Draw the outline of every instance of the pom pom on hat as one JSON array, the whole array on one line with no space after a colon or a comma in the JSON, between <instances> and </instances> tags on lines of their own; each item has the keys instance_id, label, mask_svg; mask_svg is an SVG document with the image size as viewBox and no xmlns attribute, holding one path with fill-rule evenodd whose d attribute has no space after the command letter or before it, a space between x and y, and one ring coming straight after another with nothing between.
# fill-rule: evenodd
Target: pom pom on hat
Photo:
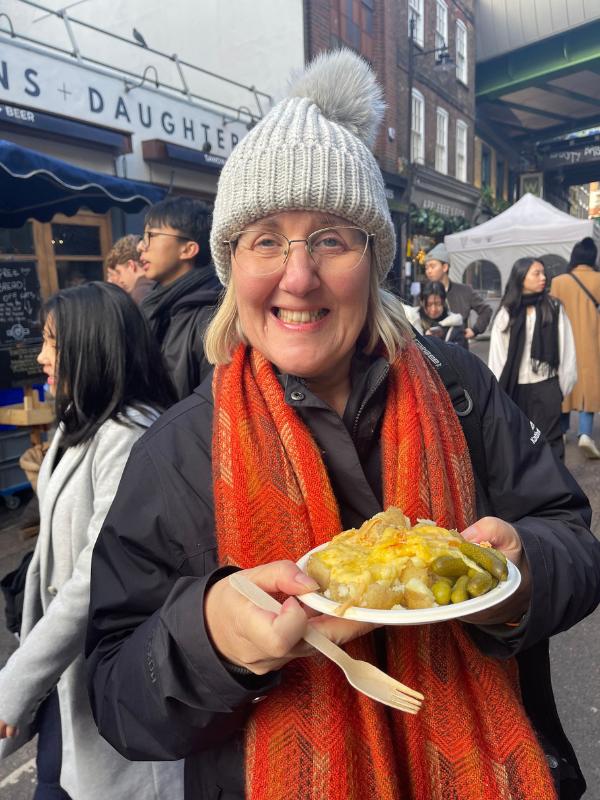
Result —
<instances>
[{"instance_id":1,"label":"pom pom on hat","mask_svg":"<svg viewBox=\"0 0 600 800\"><path fill-rule=\"evenodd\" d=\"M369 147L374 140L384 109L381 90L371 68L360 56L347 49L321 54L302 73L293 79L288 94L238 143L222 169L215 204L211 237L211 249L216 271L221 283L227 286L231 273L230 238L252 223L274 213L293 210L322 211L342 218L374 235L373 244L374 266L382 282L393 263L396 241L380 169Z\"/></svg>"},{"instance_id":2,"label":"pom pom on hat","mask_svg":"<svg viewBox=\"0 0 600 800\"><path fill-rule=\"evenodd\" d=\"M345 49L327 53L322 53L313 60L304 73L291 81L288 97L308 98L317 106L325 118L346 128L369 147L373 147L379 126L383 118L385 107L382 91L368 63L349 50Z\"/></svg>"}]
</instances>

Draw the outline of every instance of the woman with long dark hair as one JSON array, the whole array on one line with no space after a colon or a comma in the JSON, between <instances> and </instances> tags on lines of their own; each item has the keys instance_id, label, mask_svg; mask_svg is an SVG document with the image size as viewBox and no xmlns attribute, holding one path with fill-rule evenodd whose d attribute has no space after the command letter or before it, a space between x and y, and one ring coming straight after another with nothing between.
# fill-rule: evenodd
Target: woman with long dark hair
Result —
<instances>
[{"instance_id":1,"label":"woman with long dark hair","mask_svg":"<svg viewBox=\"0 0 600 800\"><path fill-rule=\"evenodd\" d=\"M158 349L142 316L129 296L118 287L100 282L62 290L50 299L44 309L43 346L38 358L55 399L58 428L41 468L38 483L41 523L38 541L27 574L19 647L0 672L0 736L4 756L38 733L37 784L34 800L129 800L132 796L157 799L168 795L160 789L169 785L169 798L182 796L182 780L180 764L129 763L102 740L96 729L86 691L83 651L89 601L90 565L95 540L109 508L133 444L175 397Z\"/></svg>"},{"instance_id":2,"label":"woman with long dark hair","mask_svg":"<svg viewBox=\"0 0 600 800\"><path fill-rule=\"evenodd\" d=\"M563 399L562 430L566 434L569 428L571 411L578 411L578 446L587 458L600 459L600 451L593 438L594 413L600 411L600 276L597 264L598 249L592 238L587 237L574 245L566 274L553 278L550 292L562 302L572 325L577 359L578 379L570 394Z\"/></svg>"},{"instance_id":3,"label":"woman with long dark hair","mask_svg":"<svg viewBox=\"0 0 600 800\"><path fill-rule=\"evenodd\" d=\"M517 260L513 266L497 313L492 326L488 364L503 388L527 416L542 432L559 458L564 459L564 445L560 424L561 403L563 397L570 392L577 378L574 343L570 322L560 303L549 295L546 289L545 269L542 260L526 257Z\"/></svg>"},{"instance_id":4,"label":"woman with long dark hair","mask_svg":"<svg viewBox=\"0 0 600 800\"><path fill-rule=\"evenodd\" d=\"M422 287L417 319L413 324L426 335L435 336L445 341L465 345L465 330L461 314L451 312L448 307L446 289L441 281L427 281Z\"/></svg>"}]
</instances>

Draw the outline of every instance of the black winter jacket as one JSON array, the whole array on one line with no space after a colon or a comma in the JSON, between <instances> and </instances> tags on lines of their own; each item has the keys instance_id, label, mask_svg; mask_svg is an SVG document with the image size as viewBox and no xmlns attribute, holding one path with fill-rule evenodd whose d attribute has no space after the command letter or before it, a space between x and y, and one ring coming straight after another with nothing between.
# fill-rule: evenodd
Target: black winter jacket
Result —
<instances>
[{"instance_id":1,"label":"black winter jacket","mask_svg":"<svg viewBox=\"0 0 600 800\"><path fill-rule=\"evenodd\" d=\"M158 285L143 299L140 307L159 343L164 360L179 399L187 397L201 382L210 369L210 365L205 361L202 337L222 289L211 265L193 269L168 286L162 287Z\"/></svg>"},{"instance_id":2,"label":"black winter jacket","mask_svg":"<svg viewBox=\"0 0 600 800\"><path fill-rule=\"evenodd\" d=\"M208 586L228 572L217 567L211 472L212 393L207 380L190 397L170 409L134 446L118 492L94 550L87 648L90 696L99 731L124 756L131 759L186 759L186 799L243 799L243 727L251 705L277 685L279 675L249 676L229 671L214 651L202 621L203 596ZM461 348L431 342L439 358L451 357L466 375L480 409L488 475L488 499L497 515L518 528L531 569L533 590L530 610L519 628L467 628L483 652L501 658L520 657L524 702L562 786L561 798L580 798L585 785L557 717L552 695L547 655L547 637L575 624L592 611L600 599L600 544L589 531L590 509L585 496L530 423L500 389L486 365ZM320 445L346 527L380 510L379 427L385 394L386 363L379 358L364 372L359 358L353 374L353 389L343 421L300 382L289 376L283 380L286 401L298 410Z\"/></svg>"}]
</instances>

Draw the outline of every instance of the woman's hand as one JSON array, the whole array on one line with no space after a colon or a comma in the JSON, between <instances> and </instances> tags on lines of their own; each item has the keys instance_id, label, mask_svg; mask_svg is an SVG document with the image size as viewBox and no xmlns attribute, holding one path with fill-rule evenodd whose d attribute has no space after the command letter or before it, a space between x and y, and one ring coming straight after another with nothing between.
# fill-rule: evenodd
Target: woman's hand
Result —
<instances>
[{"instance_id":1,"label":"woman's hand","mask_svg":"<svg viewBox=\"0 0 600 800\"><path fill-rule=\"evenodd\" d=\"M0 719L0 740L7 738L12 738L17 735L18 729L14 726L7 723Z\"/></svg>"},{"instance_id":2,"label":"woman's hand","mask_svg":"<svg viewBox=\"0 0 600 800\"><path fill-rule=\"evenodd\" d=\"M324 635L339 644L349 641L372 630L376 626L320 615L314 616L300 605L294 596L317 590L318 586L314 580L305 574L291 561L279 561L244 571L245 576L264 590L272 594L279 593L289 595L278 614L260 609L237 592L226 578L215 583L206 594L204 611L208 632L214 646L220 655L232 663L244 667L254 673L261 675L280 668L293 659L315 654L315 650L301 640L308 624L315 625Z\"/></svg>"},{"instance_id":3,"label":"woman's hand","mask_svg":"<svg viewBox=\"0 0 600 800\"><path fill-rule=\"evenodd\" d=\"M461 533L464 538L474 543L489 542L493 547L502 552L513 563L518 567L521 573L521 584L515 593L503 603L481 612L462 618L463 621L476 624L487 625L517 622L527 611L529 605L531 589L528 563L523 551L521 541L518 533L512 525L496 517L484 517Z\"/></svg>"}]
</instances>

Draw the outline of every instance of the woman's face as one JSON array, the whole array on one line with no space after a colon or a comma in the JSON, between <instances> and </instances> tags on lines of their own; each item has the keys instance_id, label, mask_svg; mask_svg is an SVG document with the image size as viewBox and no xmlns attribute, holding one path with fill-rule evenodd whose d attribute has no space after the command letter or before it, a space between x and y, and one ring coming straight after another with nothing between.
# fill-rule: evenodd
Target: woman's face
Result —
<instances>
[{"instance_id":1,"label":"woman's face","mask_svg":"<svg viewBox=\"0 0 600 800\"><path fill-rule=\"evenodd\" d=\"M335 270L331 267L320 270L308 253L302 242L295 242L282 269L272 274L260 276L252 275L232 259L232 272L241 327L249 343L285 373L308 379L324 379L330 382L345 381L349 373L350 363L358 337L364 327L369 299L369 284L371 257L369 248L354 269ZM344 220L327 216L320 212L290 211L273 215L253 223L248 227L282 234L290 240L304 239L317 230L334 225L350 225Z\"/></svg>"},{"instance_id":2,"label":"woman's face","mask_svg":"<svg viewBox=\"0 0 600 800\"><path fill-rule=\"evenodd\" d=\"M431 319L437 319L441 317L444 311L444 302L440 296L433 294L424 298L423 307L427 316Z\"/></svg>"},{"instance_id":3,"label":"woman's face","mask_svg":"<svg viewBox=\"0 0 600 800\"><path fill-rule=\"evenodd\" d=\"M49 315L46 321L43 332L43 340L42 349L36 358L47 378L47 383L49 388L49 392L54 396L57 376L57 355L54 323L51 315Z\"/></svg>"},{"instance_id":4,"label":"woman's face","mask_svg":"<svg viewBox=\"0 0 600 800\"><path fill-rule=\"evenodd\" d=\"M537 261L534 261L529 268L524 278L522 290L524 294L531 294L543 291L546 283L546 278L543 264Z\"/></svg>"}]
</instances>

